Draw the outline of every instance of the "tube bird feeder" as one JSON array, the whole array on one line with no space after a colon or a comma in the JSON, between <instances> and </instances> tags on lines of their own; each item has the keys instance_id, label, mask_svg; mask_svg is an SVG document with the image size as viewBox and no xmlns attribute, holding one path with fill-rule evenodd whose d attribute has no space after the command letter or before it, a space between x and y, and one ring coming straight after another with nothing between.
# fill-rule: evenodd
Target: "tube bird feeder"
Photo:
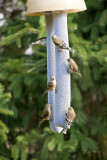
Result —
<instances>
[{"instance_id":1,"label":"tube bird feeder","mask_svg":"<svg viewBox=\"0 0 107 160\"><path fill-rule=\"evenodd\" d=\"M67 18L67 14L70 13L79 12L85 10L86 10L86 6L84 0L28 0L27 3L27 8L26 15L33 16L39 16L44 15L46 20L47 40L47 81L49 82L50 79L53 75L56 79L57 85L57 93L53 92L48 92L48 103L51 105L52 119L50 122L50 126L53 132L59 133L64 129L68 129L66 125L65 119L65 115L68 110L68 107L70 107L71 87L70 74L67 73L67 67L68 69L67 60L69 57L69 52L68 50L64 50L61 52L59 52L58 48L53 44L52 39L52 35L55 35L59 37L69 46L68 35Z\"/></svg>"}]
</instances>

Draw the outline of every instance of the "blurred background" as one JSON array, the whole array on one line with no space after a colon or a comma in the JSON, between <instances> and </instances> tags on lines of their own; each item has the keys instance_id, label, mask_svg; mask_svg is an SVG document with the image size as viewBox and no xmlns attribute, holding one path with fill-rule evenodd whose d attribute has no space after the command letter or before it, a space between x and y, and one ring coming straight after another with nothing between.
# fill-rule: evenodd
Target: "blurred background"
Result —
<instances>
[{"instance_id":1,"label":"blurred background","mask_svg":"<svg viewBox=\"0 0 107 160\"><path fill-rule=\"evenodd\" d=\"M82 80L77 74L72 74L72 89L71 103L74 108L76 113L76 117L67 135L61 134L63 133L57 134L53 133L50 129L48 121L43 123L39 129L38 126L39 118L46 102L46 95L43 99L41 96L45 88L47 81L47 59L46 48L39 45L32 46L31 44L39 38L46 35L46 29L44 16L39 17L25 16L26 4L26 0L0 0L0 160L91 160L107 160L107 0L93 0L95 1L85 0L88 10L81 12L68 15L68 25L70 46L76 51L73 58L80 68L82 75Z\"/></svg>"}]
</instances>

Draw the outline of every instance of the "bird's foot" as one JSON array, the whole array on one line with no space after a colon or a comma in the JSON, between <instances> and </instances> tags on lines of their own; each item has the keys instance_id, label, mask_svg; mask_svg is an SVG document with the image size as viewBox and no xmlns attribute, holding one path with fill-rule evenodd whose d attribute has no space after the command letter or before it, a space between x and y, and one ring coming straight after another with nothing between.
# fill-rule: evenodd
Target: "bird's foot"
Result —
<instances>
[{"instance_id":1,"label":"bird's foot","mask_svg":"<svg viewBox=\"0 0 107 160\"><path fill-rule=\"evenodd\" d=\"M53 113L51 112L49 119L49 121L52 121L53 119Z\"/></svg>"},{"instance_id":2,"label":"bird's foot","mask_svg":"<svg viewBox=\"0 0 107 160\"><path fill-rule=\"evenodd\" d=\"M68 67L67 72L68 73L70 74L70 71Z\"/></svg>"},{"instance_id":3,"label":"bird's foot","mask_svg":"<svg viewBox=\"0 0 107 160\"><path fill-rule=\"evenodd\" d=\"M63 50L59 48L59 50L58 48L59 52L62 52Z\"/></svg>"},{"instance_id":4,"label":"bird's foot","mask_svg":"<svg viewBox=\"0 0 107 160\"><path fill-rule=\"evenodd\" d=\"M58 88L56 84L55 93L59 92L58 91Z\"/></svg>"}]
</instances>

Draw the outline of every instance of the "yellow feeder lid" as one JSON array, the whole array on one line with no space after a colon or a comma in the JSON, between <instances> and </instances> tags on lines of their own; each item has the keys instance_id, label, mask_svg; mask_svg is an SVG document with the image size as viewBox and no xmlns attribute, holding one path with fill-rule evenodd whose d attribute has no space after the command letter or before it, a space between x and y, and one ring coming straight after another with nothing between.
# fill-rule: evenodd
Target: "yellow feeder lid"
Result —
<instances>
[{"instance_id":1,"label":"yellow feeder lid","mask_svg":"<svg viewBox=\"0 0 107 160\"><path fill-rule=\"evenodd\" d=\"M28 0L26 6L27 4L27 8L26 15L37 16L44 15L45 12L56 11L66 11L68 13L72 13L81 11L86 10L86 6L84 0Z\"/></svg>"}]
</instances>

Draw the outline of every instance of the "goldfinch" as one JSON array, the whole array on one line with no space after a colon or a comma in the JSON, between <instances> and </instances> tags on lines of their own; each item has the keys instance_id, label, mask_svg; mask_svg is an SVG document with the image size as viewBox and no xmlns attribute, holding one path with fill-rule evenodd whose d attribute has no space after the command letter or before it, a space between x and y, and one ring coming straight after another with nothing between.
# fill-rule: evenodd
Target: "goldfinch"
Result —
<instances>
[{"instance_id":1,"label":"goldfinch","mask_svg":"<svg viewBox=\"0 0 107 160\"><path fill-rule=\"evenodd\" d=\"M74 119L76 115L74 111L73 107L69 107L68 110L68 111L65 116L66 127L63 132L65 135L67 131L67 129L69 129L71 125L72 124Z\"/></svg>"},{"instance_id":2,"label":"goldfinch","mask_svg":"<svg viewBox=\"0 0 107 160\"><path fill-rule=\"evenodd\" d=\"M64 49L68 50L73 53L76 51L71 48L65 45L67 44L60 38L55 35L53 35L52 38L54 44L58 47L60 52Z\"/></svg>"},{"instance_id":3,"label":"goldfinch","mask_svg":"<svg viewBox=\"0 0 107 160\"><path fill-rule=\"evenodd\" d=\"M67 114L66 112L65 120L69 126L70 125L71 125L76 115L74 111L73 107L69 107L68 110Z\"/></svg>"},{"instance_id":4,"label":"goldfinch","mask_svg":"<svg viewBox=\"0 0 107 160\"><path fill-rule=\"evenodd\" d=\"M54 90L56 87L56 81L54 76L53 75L48 83L47 87L42 96L43 96L49 91L54 91Z\"/></svg>"},{"instance_id":5,"label":"goldfinch","mask_svg":"<svg viewBox=\"0 0 107 160\"><path fill-rule=\"evenodd\" d=\"M51 114L50 109L50 104L46 104L42 112L39 123L39 128L41 124L41 123L46 120L49 120Z\"/></svg>"},{"instance_id":6,"label":"goldfinch","mask_svg":"<svg viewBox=\"0 0 107 160\"><path fill-rule=\"evenodd\" d=\"M74 72L80 75L80 77L82 77L79 69L77 65L73 59L72 58L68 58L70 59L67 59L69 67L68 73L69 72L70 73Z\"/></svg>"}]
</instances>

